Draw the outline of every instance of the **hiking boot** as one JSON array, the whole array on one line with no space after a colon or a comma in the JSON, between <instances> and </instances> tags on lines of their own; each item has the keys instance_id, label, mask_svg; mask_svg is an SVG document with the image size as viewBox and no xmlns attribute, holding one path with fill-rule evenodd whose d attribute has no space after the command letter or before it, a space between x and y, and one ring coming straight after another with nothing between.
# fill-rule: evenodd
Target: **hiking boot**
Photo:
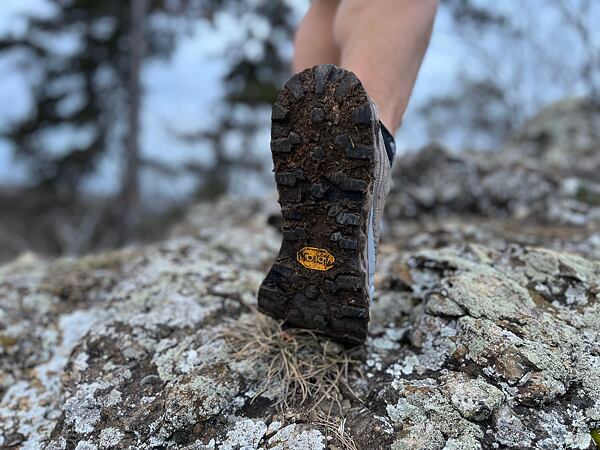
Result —
<instances>
[{"instance_id":1,"label":"hiking boot","mask_svg":"<svg viewBox=\"0 0 600 450\"><path fill-rule=\"evenodd\" d=\"M259 290L258 307L261 312L285 321L288 325L316 330L342 342L362 343L367 335L370 303L373 297L373 282L384 200L390 186L390 163L375 105L356 76L352 73L332 65L318 65L294 76L286 83L273 107L271 148L275 175L283 219L283 240L279 254Z\"/></svg>"}]
</instances>

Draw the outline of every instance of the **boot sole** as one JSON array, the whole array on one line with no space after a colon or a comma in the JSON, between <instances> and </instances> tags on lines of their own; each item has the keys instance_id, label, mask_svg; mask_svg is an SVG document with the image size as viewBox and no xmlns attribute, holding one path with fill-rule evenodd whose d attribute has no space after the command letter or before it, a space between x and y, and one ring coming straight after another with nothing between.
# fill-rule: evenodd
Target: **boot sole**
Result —
<instances>
[{"instance_id":1,"label":"boot sole","mask_svg":"<svg viewBox=\"0 0 600 450\"><path fill-rule=\"evenodd\" d=\"M271 147L275 176L283 218L283 241L276 260L259 289L258 304L260 312L285 321L287 325L316 330L344 343L363 343L367 335L370 304L366 245L368 224L375 172L375 132L379 126L365 90L354 73L330 65L320 65L297 74L286 83L273 107Z\"/></svg>"}]
</instances>

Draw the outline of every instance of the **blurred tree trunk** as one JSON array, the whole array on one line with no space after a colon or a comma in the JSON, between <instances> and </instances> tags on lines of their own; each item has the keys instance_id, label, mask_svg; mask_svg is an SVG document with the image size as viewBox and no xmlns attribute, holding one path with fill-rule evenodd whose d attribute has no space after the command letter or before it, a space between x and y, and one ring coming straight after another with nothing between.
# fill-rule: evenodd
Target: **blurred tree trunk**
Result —
<instances>
[{"instance_id":1,"label":"blurred tree trunk","mask_svg":"<svg viewBox=\"0 0 600 450\"><path fill-rule=\"evenodd\" d=\"M147 12L147 0L131 0L130 7L131 24L129 49L130 53L130 73L128 89L129 113L128 121L129 127L125 140L125 166L123 176L121 196L120 200L121 206L121 229L120 238L122 244L131 238L132 229L138 218L140 199L140 170L141 162L139 142L141 105L141 87L140 74L146 47L145 38L145 23Z\"/></svg>"}]
</instances>

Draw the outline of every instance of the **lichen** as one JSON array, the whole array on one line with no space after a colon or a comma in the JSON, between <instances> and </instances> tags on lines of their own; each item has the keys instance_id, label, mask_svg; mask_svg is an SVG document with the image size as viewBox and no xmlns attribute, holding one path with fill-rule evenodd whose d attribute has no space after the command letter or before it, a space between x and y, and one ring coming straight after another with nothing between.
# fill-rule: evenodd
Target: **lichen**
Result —
<instances>
[{"instance_id":1,"label":"lichen","mask_svg":"<svg viewBox=\"0 0 600 450\"><path fill-rule=\"evenodd\" d=\"M50 263L26 257L0 269L0 446L18 445L25 449L48 448L54 450L163 447L178 450L262 448L266 450L343 448L341 443L310 410L311 398L304 407L274 408L282 393L264 383L269 361L254 364L240 357L222 336L246 318L265 270L278 248L278 234L264 226L266 213L260 202L248 204L226 199L214 207L222 217L207 213L205 205L194 210L206 215L190 217L184 228L192 237L178 237L154 245ZM600 300L600 263L582 256L600 248L588 235L547 240L554 250L507 242L507 233L478 223L431 221L425 229L416 225L405 239L382 244L377 299L371 308L370 334L364 347L356 352L357 366L345 377L348 387L340 390L339 406L331 406L332 422L341 424L358 449L472 449L513 446L543 449L563 448L588 449L600 418ZM580 251L579 257L564 251Z\"/></svg>"},{"instance_id":2,"label":"lichen","mask_svg":"<svg viewBox=\"0 0 600 450\"><path fill-rule=\"evenodd\" d=\"M221 450L237 450L241 448L257 448L259 443L267 431L267 425L262 421L255 421L251 419L247 419L236 422L233 429L227 431L227 438L220 447Z\"/></svg>"},{"instance_id":3,"label":"lichen","mask_svg":"<svg viewBox=\"0 0 600 450\"><path fill-rule=\"evenodd\" d=\"M72 424L76 433L83 434L91 433L95 428L95 424L100 420L101 414L101 406L94 395L97 390L109 387L105 384L101 383L94 383L90 384L85 384L81 385L73 397L69 398L65 403L64 408L66 424Z\"/></svg>"},{"instance_id":4,"label":"lichen","mask_svg":"<svg viewBox=\"0 0 600 450\"><path fill-rule=\"evenodd\" d=\"M117 447L119 443L120 443L124 436L123 432L115 428L111 427L106 428L102 429L99 435L99 444L100 448L106 448L111 449Z\"/></svg>"},{"instance_id":5,"label":"lichen","mask_svg":"<svg viewBox=\"0 0 600 450\"><path fill-rule=\"evenodd\" d=\"M279 431L272 437L268 441L268 450L325 450L325 438L320 431L312 429L303 429L296 424L290 424Z\"/></svg>"},{"instance_id":6,"label":"lichen","mask_svg":"<svg viewBox=\"0 0 600 450\"><path fill-rule=\"evenodd\" d=\"M470 379L462 375L454 375L449 377L446 387L448 391L452 405L467 419L478 421L485 420L500 407L505 397L501 390L483 380L483 378Z\"/></svg>"}]
</instances>

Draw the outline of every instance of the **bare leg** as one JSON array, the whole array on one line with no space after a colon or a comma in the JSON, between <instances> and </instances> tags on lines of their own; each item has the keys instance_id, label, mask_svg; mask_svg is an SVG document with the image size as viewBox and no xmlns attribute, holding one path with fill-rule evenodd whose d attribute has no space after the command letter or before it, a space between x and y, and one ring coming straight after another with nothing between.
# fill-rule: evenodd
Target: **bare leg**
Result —
<instances>
[{"instance_id":1,"label":"bare leg","mask_svg":"<svg viewBox=\"0 0 600 450\"><path fill-rule=\"evenodd\" d=\"M340 64L340 48L335 44L333 31L335 16L339 4L339 0L314 0L307 13L299 25L296 35L294 45L294 54L293 67L295 73L318 64Z\"/></svg>"},{"instance_id":2,"label":"bare leg","mask_svg":"<svg viewBox=\"0 0 600 450\"><path fill-rule=\"evenodd\" d=\"M399 127L406 108L423 58L428 45L437 7L437 0L315 0L300 25L295 40L294 71L298 72L316 64L332 63L352 71L357 75L378 106L382 121L392 133Z\"/></svg>"},{"instance_id":3,"label":"bare leg","mask_svg":"<svg viewBox=\"0 0 600 450\"><path fill-rule=\"evenodd\" d=\"M354 72L359 78L378 106L382 122L393 132L399 127L410 97L418 72L429 42L437 7L437 0L343 0L338 9L334 24L334 38L341 51L341 66Z\"/></svg>"}]
</instances>

